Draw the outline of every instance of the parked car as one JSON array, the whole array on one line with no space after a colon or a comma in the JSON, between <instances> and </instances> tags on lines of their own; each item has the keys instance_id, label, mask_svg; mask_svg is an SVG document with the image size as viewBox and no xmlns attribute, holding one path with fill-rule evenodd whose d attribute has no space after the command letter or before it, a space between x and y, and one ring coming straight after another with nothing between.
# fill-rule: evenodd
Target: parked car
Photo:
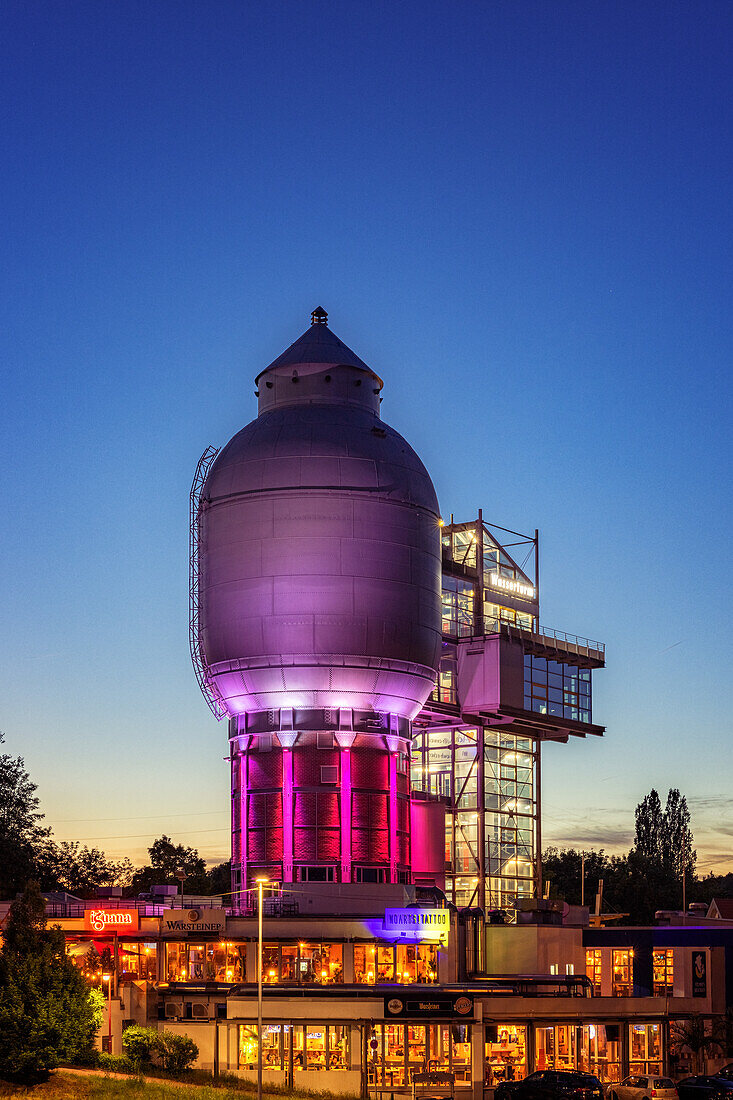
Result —
<instances>
[{"instance_id":1,"label":"parked car","mask_svg":"<svg viewBox=\"0 0 733 1100\"><path fill-rule=\"evenodd\" d=\"M669 1078L652 1075L641 1075L631 1074L620 1083L607 1086L609 1100L678 1100L678 1094L674 1082Z\"/></svg>"},{"instance_id":2,"label":"parked car","mask_svg":"<svg viewBox=\"0 0 733 1100\"><path fill-rule=\"evenodd\" d=\"M680 1100L733 1100L733 1079L716 1076L695 1075L684 1079L677 1083L677 1088Z\"/></svg>"},{"instance_id":3,"label":"parked car","mask_svg":"<svg viewBox=\"0 0 733 1100\"><path fill-rule=\"evenodd\" d=\"M603 1100L603 1090L600 1080L590 1073L548 1070L534 1072L524 1079L516 1082L501 1082L495 1089L495 1100Z\"/></svg>"},{"instance_id":4,"label":"parked car","mask_svg":"<svg viewBox=\"0 0 733 1100\"><path fill-rule=\"evenodd\" d=\"M733 1080L733 1063L730 1063L718 1070L715 1075L717 1077L726 1079Z\"/></svg>"}]
</instances>

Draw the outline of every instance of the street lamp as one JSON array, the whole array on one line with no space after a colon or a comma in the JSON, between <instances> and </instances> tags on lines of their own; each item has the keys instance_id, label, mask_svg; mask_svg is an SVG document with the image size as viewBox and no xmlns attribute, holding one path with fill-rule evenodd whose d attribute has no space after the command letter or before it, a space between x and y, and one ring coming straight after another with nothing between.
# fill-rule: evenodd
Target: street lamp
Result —
<instances>
[{"instance_id":1,"label":"street lamp","mask_svg":"<svg viewBox=\"0 0 733 1100\"><path fill-rule=\"evenodd\" d=\"M107 982L108 996L107 1002L108 1024L108 1047L107 1052L112 1055L112 1035L111 1012L111 1001L112 975L109 973L102 973L102 983Z\"/></svg>"},{"instance_id":2,"label":"street lamp","mask_svg":"<svg viewBox=\"0 0 733 1100\"><path fill-rule=\"evenodd\" d=\"M262 1100L262 990L263 968L263 885L269 881L266 877L256 877L258 893L258 964L257 968L258 982L258 1038L257 1089L257 1100Z\"/></svg>"}]
</instances>

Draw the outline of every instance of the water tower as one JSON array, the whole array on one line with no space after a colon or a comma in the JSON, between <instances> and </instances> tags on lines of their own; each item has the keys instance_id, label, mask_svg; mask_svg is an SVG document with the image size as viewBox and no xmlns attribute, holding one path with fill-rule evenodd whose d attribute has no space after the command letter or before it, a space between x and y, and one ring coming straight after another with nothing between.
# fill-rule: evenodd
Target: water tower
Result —
<instances>
[{"instance_id":1,"label":"water tower","mask_svg":"<svg viewBox=\"0 0 733 1100\"><path fill-rule=\"evenodd\" d=\"M280 881L403 882L410 881L410 809L409 754L411 723L433 689L441 651L439 507L429 474L407 441L380 419L382 379L328 329L326 312L318 308L307 331L257 376L258 416L217 452L211 449L201 458L192 490L192 653L201 688L217 717L228 717L231 764L233 890L237 892L263 873Z\"/></svg>"}]
</instances>

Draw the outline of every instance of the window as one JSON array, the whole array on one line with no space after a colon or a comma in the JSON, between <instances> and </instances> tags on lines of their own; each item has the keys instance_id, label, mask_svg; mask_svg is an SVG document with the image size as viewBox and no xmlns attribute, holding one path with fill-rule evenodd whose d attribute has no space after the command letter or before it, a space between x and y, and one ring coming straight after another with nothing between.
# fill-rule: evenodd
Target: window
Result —
<instances>
[{"instance_id":1,"label":"window","mask_svg":"<svg viewBox=\"0 0 733 1100\"><path fill-rule=\"evenodd\" d=\"M660 1024L629 1024L629 1051L630 1055L629 1068L631 1073L650 1075L656 1074L661 1075L662 1071L660 1037Z\"/></svg>"},{"instance_id":2,"label":"window","mask_svg":"<svg viewBox=\"0 0 733 1100\"><path fill-rule=\"evenodd\" d=\"M388 1090L403 1088L410 1085L413 1073L431 1070L453 1072L457 1083L469 1084L471 1080L471 1043L470 1028L463 1024L426 1024L380 1023L374 1025L371 1037L377 1040L377 1057L368 1062L368 1084L374 1087L382 1086Z\"/></svg>"},{"instance_id":3,"label":"window","mask_svg":"<svg viewBox=\"0 0 733 1100\"><path fill-rule=\"evenodd\" d=\"M501 624L506 623L519 627L520 629L531 630L533 625L533 618L530 614L501 606L491 602L487 602L485 592L484 613L484 629L486 634L498 632Z\"/></svg>"},{"instance_id":4,"label":"window","mask_svg":"<svg viewBox=\"0 0 733 1100\"><path fill-rule=\"evenodd\" d=\"M601 996L601 964L602 954L600 949L586 949L586 973L593 985L593 989L594 995Z\"/></svg>"},{"instance_id":5,"label":"window","mask_svg":"<svg viewBox=\"0 0 733 1100\"><path fill-rule=\"evenodd\" d=\"M558 1026L537 1027L535 1032L536 1062L538 1068L542 1070L546 1069L568 1071L576 1068L576 1035L577 1029L575 1025L556 1025Z\"/></svg>"},{"instance_id":6,"label":"window","mask_svg":"<svg viewBox=\"0 0 733 1100\"><path fill-rule=\"evenodd\" d=\"M384 868L358 866L354 868L354 881L360 883L382 883L386 882L386 872Z\"/></svg>"},{"instance_id":7,"label":"window","mask_svg":"<svg viewBox=\"0 0 733 1100\"><path fill-rule=\"evenodd\" d=\"M343 984L343 948L341 944L332 944L317 942L302 942L298 944L263 944L263 983L268 984Z\"/></svg>"},{"instance_id":8,"label":"window","mask_svg":"<svg viewBox=\"0 0 733 1100\"><path fill-rule=\"evenodd\" d=\"M323 784L337 784L339 779L337 765L322 765L320 770L321 782Z\"/></svg>"},{"instance_id":9,"label":"window","mask_svg":"<svg viewBox=\"0 0 733 1100\"><path fill-rule=\"evenodd\" d=\"M451 637L470 637L474 631L474 587L472 583L444 574L442 584L442 633Z\"/></svg>"},{"instance_id":10,"label":"window","mask_svg":"<svg viewBox=\"0 0 733 1100\"><path fill-rule=\"evenodd\" d=\"M524 708L535 712L557 716L589 724L592 720L591 711L591 670L570 665L530 654L524 654Z\"/></svg>"},{"instance_id":11,"label":"window","mask_svg":"<svg viewBox=\"0 0 733 1100\"><path fill-rule=\"evenodd\" d=\"M673 949L654 949L653 954L653 996L671 996L673 992L674 977L673 966Z\"/></svg>"},{"instance_id":12,"label":"window","mask_svg":"<svg viewBox=\"0 0 733 1100\"><path fill-rule=\"evenodd\" d=\"M310 1023L306 1025L274 1024L263 1027L262 1050L263 1071L285 1071L289 1069L291 1054L293 1071L314 1070L346 1071L349 1067L349 1027L342 1025ZM249 1025L239 1025L239 1068L257 1070L257 1027Z\"/></svg>"},{"instance_id":13,"label":"window","mask_svg":"<svg viewBox=\"0 0 733 1100\"><path fill-rule=\"evenodd\" d=\"M177 942L166 942L166 980L182 982L213 981L232 984L246 981L246 944L227 941L205 943Z\"/></svg>"},{"instance_id":14,"label":"window","mask_svg":"<svg viewBox=\"0 0 733 1100\"><path fill-rule=\"evenodd\" d=\"M144 980L152 982L157 981L157 952L155 943L129 942L119 940L119 972L121 981L134 980Z\"/></svg>"},{"instance_id":15,"label":"window","mask_svg":"<svg viewBox=\"0 0 733 1100\"><path fill-rule=\"evenodd\" d=\"M616 997L631 997L633 990L633 950L613 950L612 995Z\"/></svg>"},{"instance_id":16,"label":"window","mask_svg":"<svg viewBox=\"0 0 733 1100\"><path fill-rule=\"evenodd\" d=\"M527 1076L526 1025L499 1024L486 1026L484 1077L484 1086L492 1088L503 1081L521 1081Z\"/></svg>"},{"instance_id":17,"label":"window","mask_svg":"<svg viewBox=\"0 0 733 1100\"><path fill-rule=\"evenodd\" d=\"M354 945L354 979L357 984L373 984L397 982L401 984L435 984L438 980L438 946L433 944L362 944Z\"/></svg>"},{"instance_id":18,"label":"window","mask_svg":"<svg viewBox=\"0 0 733 1100\"><path fill-rule=\"evenodd\" d=\"M440 666L437 685L430 697L437 701L450 704L455 704L457 699L457 658L454 646L448 646L444 642L444 646L440 661Z\"/></svg>"},{"instance_id":19,"label":"window","mask_svg":"<svg viewBox=\"0 0 733 1100\"><path fill-rule=\"evenodd\" d=\"M621 1025L586 1024L581 1027L579 1068L583 1071L593 1073L603 1082L621 1082Z\"/></svg>"},{"instance_id":20,"label":"window","mask_svg":"<svg viewBox=\"0 0 733 1100\"><path fill-rule=\"evenodd\" d=\"M332 882L336 881L336 875L334 866L306 866L299 869L299 880L302 882Z\"/></svg>"}]
</instances>

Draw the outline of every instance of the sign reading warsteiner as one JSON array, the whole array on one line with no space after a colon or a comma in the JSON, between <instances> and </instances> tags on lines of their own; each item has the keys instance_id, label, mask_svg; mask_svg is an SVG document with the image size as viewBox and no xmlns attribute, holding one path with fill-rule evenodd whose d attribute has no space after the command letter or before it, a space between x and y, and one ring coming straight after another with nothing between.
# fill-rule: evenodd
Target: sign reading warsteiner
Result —
<instances>
[{"instance_id":1,"label":"sign reading warsteiner","mask_svg":"<svg viewBox=\"0 0 733 1100\"><path fill-rule=\"evenodd\" d=\"M162 931L170 933L191 934L221 933L225 929L226 918L224 909L192 908L187 910L166 910L163 915L162 922Z\"/></svg>"},{"instance_id":2,"label":"sign reading warsteiner","mask_svg":"<svg viewBox=\"0 0 733 1100\"><path fill-rule=\"evenodd\" d=\"M398 936L404 933L406 938L426 940L436 940L447 936L450 931L450 913L449 909L385 908L383 925L385 932Z\"/></svg>"},{"instance_id":3,"label":"sign reading warsteiner","mask_svg":"<svg viewBox=\"0 0 733 1100\"><path fill-rule=\"evenodd\" d=\"M139 915L137 910L117 909L86 909L84 916L84 929L97 933L114 932L112 933L133 932L139 931Z\"/></svg>"}]
</instances>

